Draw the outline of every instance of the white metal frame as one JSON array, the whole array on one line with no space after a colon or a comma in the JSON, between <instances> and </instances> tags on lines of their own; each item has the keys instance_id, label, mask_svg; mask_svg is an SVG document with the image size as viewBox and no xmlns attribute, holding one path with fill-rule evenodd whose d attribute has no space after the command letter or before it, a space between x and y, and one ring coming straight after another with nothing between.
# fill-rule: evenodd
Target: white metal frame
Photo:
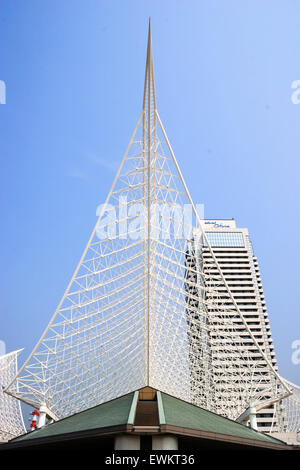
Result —
<instances>
[{"instance_id":1,"label":"white metal frame","mask_svg":"<svg viewBox=\"0 0 300 470\"><path fill-rule=\"evenodd\" d=\"M251 332L231 292L208 240L180 170L157 110L152 55L151 30L149 26L143 109L99 218L64 295L44 333L22 368L6 389L7 393L35 406L46 405L50 418L58 419L148 385L236 420L251 404L259 409L290 394L290 390L275 370ZM120 196L126 196L128 212L124 220L131 228L130 235L125 238L108 236L105 240L97 238L99 228L111 229L113 223L105 218L107 204L112 204L119 209ZM168 222L182 226L190 236L179 238L174 236L158 238L152 235L157 229L163 234ZM199 261L203 245L209 248L218 276L204 272ZM256 366L242 346L242 332L247 334L262 357ZM184 207L185 203L192 206L192 220L186 221L170 210L175 206ZM169 210L165 216L162 210L160 219L153 218L153 204ZM138 203L143 207L142 227L137 225L141 215L131 211ZM226 288L225 301L218 293L220 285ZM238 316L243 326L238 333L234 320Z\"/></svg>"},{"instance_id":2,"label":"white metal frame","mask_svg":"<svg viewBox=\"0 0 300 470\"><path fill-rule=\"evenodd\" d=\"M21 350L19 350L0 356L0 442L5 442L26 432L26 430L23 419L20 401L10 396L3 392L3 387L7 386L14 378L17 372L17 357Z\"/></svg>"},{"instance_id":3,"label":"white metal frame","mask_svg":"<svg viewBox=\"0 0 300 470\"><path fill-rule=\"evenodd\" d=\"M287 387L292 391L291 395L285 399L281 405L283 408L283 414L284 418L283 420L284 430L289 433L299 433L300 437L300 386L295 384L291 382L286 379L282 378Z\"/></svg>"}]
</instances>

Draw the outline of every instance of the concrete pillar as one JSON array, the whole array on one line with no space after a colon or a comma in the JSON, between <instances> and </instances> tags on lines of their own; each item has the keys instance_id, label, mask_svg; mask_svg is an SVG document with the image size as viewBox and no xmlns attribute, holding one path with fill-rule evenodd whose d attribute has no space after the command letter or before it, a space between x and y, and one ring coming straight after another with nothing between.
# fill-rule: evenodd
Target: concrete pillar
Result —
<instances>
[{"instance_id":1,"label":"concrete pillar","mask_svg":"<svg viewBox=\"0 0 300 470\"><path fill-rule=\"evenodd\" d=\"M178 440L176 436L170 435L153 435L152 438L152 450L178 450Z\"/></svg>"},{"instance_id":2,"label":"concrete pillar","mask_svg":"<svg viewBox=\"0 0 300 470\"><path fill-rule=\"evenodd\" d=\"M44 426L45 426L46 422L47 412L47 408L45 404L43 403L42 403L39 410L39 417L38 426L36 427L40 428Z\"/></svg>"},{"instance_id":3,"label":"concrete pillar","mask_svg":"<svg viewBox=\"0 0 300 470\"><path fill-rule=\"evenodd\" d=\"M257 421L256 412L256 408L251 406L249 410L250 427L255 430L258 430Z\"/></svg>"},{"instance_id":4,"label":"concrete pillar","mask_svg":"<svg viewBox=\"0 0 300 470\"><path fill-rule=\"evenodd\" d=\"M123 434L121 435L117 435L115 438L114 446L114 450L140 450L140 436L138 435Z\"/></svg>"}]
</instances>

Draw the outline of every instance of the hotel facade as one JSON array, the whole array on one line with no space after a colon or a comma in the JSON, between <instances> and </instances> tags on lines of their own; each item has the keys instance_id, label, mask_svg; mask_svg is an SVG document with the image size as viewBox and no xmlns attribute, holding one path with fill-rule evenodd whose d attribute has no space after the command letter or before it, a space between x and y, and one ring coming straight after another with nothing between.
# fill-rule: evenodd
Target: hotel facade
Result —
<instances>
[{"instance_id":1,"label":"hotel facade","mask_svg":"<svg viewBox=\"0 0 300 470\"><path fill-rule=\"evenodd\" d=\"M278 371L267 309L257 257L254 254L251 242L247 228L238 228L234 219L205 219L203 223L204 230L218 263L241 313L255 339L276 371ZM210 377L210 387L216 387L214 395L220 399L220 413L222 413L222 403L226 398L226 389L232 388L232 379L229 375L233 373L228 368L228 382L224 376L219 380L218 368L214 365L224 361L224 350L220 349L221 342L226 340L230 328L230 335L236 336L236 344L247 354L249 366L252 363L254 369L261 364L262 371L265 366L260 352L256 349L239 317L229 312L233 305L230 300L227 302L226 297L227 293L224 285L215 283L213 279L218 279L219 274L209 249L201 237L195 237L193 242L194 247L187 256L187 265L199 265L204 274L201 284L207 284L207 288L212 287L215 305L219 301L228 305L228 311L224 318L214 327L218 335L202 336L201 346L199 342L199 359L204 358L203 363L210 363L215 372L215 378ZM271 405L258 411L256 415L257 429L266 433L277 432L283 425L283 410L280 403ZM196 302L187 309L188 315L188 323L194 311L198 310L201 303L201 294ZM191 383L197 388L196 382L206 380L204 372L201 376L192 377ZM202 319L202 330L205 331L205 323L209 321L213 309L208 308L207 317ZM269 381L271 387L276 385L272 384L272 377L265 368L265 375L264 384ZM196 357L195 342L191 341L190 357ZM244 386L236 380L236 394L240 393ZM253 379L261 382L261 375ZM208 361L208 349L210 352Z\"/></svg>"}]
</instances>

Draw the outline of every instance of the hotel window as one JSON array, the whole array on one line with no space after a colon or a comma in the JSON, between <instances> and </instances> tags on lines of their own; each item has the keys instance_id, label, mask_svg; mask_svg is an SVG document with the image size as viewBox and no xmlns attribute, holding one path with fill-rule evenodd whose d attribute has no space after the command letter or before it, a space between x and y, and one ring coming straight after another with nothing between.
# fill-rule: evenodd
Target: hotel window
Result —
<instances>
[{"instance_id":1,"label":"hotel window","mask_svg":"<svg viewBox=\"0 0 300 470\"><path fill-rule=\"evenodd\" d=\"M212 247L244 247L244 243L243 234L240 232L206 232L206 237L207 235L208 240Z\"/></svg>"}]
</instances>

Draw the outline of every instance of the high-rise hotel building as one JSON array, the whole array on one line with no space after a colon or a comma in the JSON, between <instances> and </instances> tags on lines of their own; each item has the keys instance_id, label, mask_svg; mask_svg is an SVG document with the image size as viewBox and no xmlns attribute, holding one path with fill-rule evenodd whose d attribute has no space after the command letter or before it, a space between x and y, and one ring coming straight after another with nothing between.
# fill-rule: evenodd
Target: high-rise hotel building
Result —
<instances>
[{"instance_id":1,"label":"high-rise hotel building","mask_svg":"<svg viewBox=\"0 0 300 470\"><path fill-rule=\"evenodd\" d=\"M242 315L253 335L273 366L277 370L276 361L267 310L257 258L253 251L247 228L238 228L234 219L227 220L215 220L205 219L204 224L204 229L219 265ZM204 273L208 272L212 275L218 274L217 267L212 268L212 256L208 247L204 244L191 256L187 256L187 264L199 262ZM266 432L277 431L279 415L275 416L274 404L267 408L258 411L257 416L258 430ZM252 362L258 364L261 359L261 354L249 340L249 336L236 319L236 328L243 345ZM199 308L200 301L189 309L189 315L193 314L191 308ZM222 296L222 287L217 295ZM201 349L206 342L203 338ZM202 376L195 380L203 380ZM226 323L224 323L224 332L226 329Z\"/></svg>"}]
</instances>

